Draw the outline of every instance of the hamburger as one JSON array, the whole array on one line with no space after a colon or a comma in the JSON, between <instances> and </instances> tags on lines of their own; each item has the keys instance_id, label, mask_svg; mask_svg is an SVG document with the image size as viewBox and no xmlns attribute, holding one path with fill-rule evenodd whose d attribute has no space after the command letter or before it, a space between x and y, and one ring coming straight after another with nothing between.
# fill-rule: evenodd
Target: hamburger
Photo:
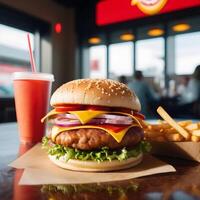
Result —
<instances>
[{"instance_id":1,"label":"hamburger","mask_svg":"<svg viewBox=\"0 0 200 200\"><path fill-rule=\"evenodd\" d=\"M139 113L141 106L137 96L126 85L114 80L104 79L81 79L66 83L59 87L53 94L51 98L50 103L53 108L41 121L47 120L51 126L50 130L47 136L43 138L43 147L47 149L49 158L52 162L62 168L71 170L82 171L113 171L128 168L137 165L142 161L143 153L149 150L149 144L143 140L143 129L142 127L144 116Z\"/></svg>"}]
</instances>

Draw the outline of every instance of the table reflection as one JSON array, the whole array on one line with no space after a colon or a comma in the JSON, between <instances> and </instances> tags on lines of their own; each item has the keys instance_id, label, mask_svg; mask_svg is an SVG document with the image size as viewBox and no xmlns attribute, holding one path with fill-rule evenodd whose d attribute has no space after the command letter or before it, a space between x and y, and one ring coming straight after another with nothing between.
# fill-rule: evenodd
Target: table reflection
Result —
<instances>
[{"instance_id":1,"label":"table reflection","mask_svg":"<svg viewBox=\"0 0 200 200\"><path fill-rule=\"evenodd\" d=\"M138 183L134 182L135 181L130 181L129 184L123 185L125 184L111 184L113 183L107 184L89 184L69 185L45 185L41 187L41 192L49 199L56 199L54 200L63 199L67 199L65 200L72 199L87 199L91 200L102 199L111 199L122 200L133 199L132 197L131 199L132 194L138 190Z\"/></svg>"},{"instance_id":2,"label":"table reflection","mask_svg":"<svg viewBox=\"0 0 200 200\"><path fill-rule=\"evenodd\" d=\"M19 185L19 182L21 177L23 173L23 169L16 169L14 173L13 182L13 200L36 200L42 199L41 195L40 194L40 189L39 191L40 186L35 187L31 186L23 186ZM18 157L19 157L25 153L32 148L35 144L36 143L31 143L33 144L20 144L18 152Z\"/></svg>"}]
</instances>

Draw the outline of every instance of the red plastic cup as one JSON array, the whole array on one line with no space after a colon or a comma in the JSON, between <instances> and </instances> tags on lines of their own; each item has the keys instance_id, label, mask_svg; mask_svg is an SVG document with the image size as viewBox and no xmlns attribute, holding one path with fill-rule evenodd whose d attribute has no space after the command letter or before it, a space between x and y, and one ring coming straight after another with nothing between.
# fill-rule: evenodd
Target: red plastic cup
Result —
<instances>
[{"instance_id":1,"label":"red plastic cup","mask_svg":"<svg viewBox=\"0 0 200 200\"><path fill-rule=\"evenodd\" d=\"M45 116L48 110L49 100L51 89L52 83L54 80L54 76L51 74L42 73L22 72L16 72L13 74L14 86L14 90L15 104L18 124L19 130L19 137L21 143L31 143L40 142L45 133L45 124L41 123L41 119Z\"/></svg>"}]
</instances>

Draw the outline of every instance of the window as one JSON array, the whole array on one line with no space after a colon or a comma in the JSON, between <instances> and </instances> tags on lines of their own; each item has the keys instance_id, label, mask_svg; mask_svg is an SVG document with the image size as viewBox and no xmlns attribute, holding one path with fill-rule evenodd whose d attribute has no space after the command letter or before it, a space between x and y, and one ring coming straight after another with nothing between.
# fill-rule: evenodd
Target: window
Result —
<instances>
[{"instance_id":1,"label":"window","mask_svg":"<svg viewBox=\"0 0 200 200\"><path fill-rule=\"evenodd\" d=\"M140 40L136 42L136 70L140 70L143 71L144 76L153 77L159 77L164 75L164 38L159 37L157 38L142 40Z\"/></svg>"},{"instance_id":2,"label":"window","mask_svg":"<svg viewBox=\"0 0 200 200\"><path fill-rule=\"evenodd\" d=\"M89 77L92 78L106 78L107 74L106 59L106 46L104 45L97 45L99 46L94 46L89 48L89 67L90 65L89 73Z\"/></svg>"},{"instance_id":3,"label":"window","mask_svg":"<svg viewBox=\"0 0 200 200\"><path fill-rule=\"evenodd\" d=\"M175 38L175 73L178 75L188 74L192 74L196 66L200 64L200 32L193 32L195 33L191 33L176 35Z\"/></svg>"},{"instance_id":4,"label":"window","mask_svg":"<svg viewBox=\"0 0 200 200\"><path fill-rule=\"evenodd\" d=\"M12 73L18 71L30 71L31 69L29 60L29 56L27 42L27 35L26 37L27 32L7 26L0 24L0 97L12 97L13 95L12 78ZM34 35L30 34L32 46L32 47L34 51L34 45L33 43L34 39Z\"/></svg>"},{"instance_id":5,"label":"window","mask_svg":"<svg viewBox=\"0 0 200 200\"><path fill-rule=\"evenodd\" d=\"M131 42L126 42L122 43L112 44L109 46L109 77L115 79L120 76L123 75L128 76L132 76L133 72L133 43Z\"/></svg>"}]
</instances>

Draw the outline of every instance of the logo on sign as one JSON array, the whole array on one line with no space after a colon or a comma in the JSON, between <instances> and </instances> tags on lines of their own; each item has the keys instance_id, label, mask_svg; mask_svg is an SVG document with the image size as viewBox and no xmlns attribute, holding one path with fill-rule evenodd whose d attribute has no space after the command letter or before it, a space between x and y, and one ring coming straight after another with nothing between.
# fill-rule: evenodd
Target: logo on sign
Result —
<instances>
[{"instance_id":1,"label":"logo on sign","mask_svg":"<svg viewBox=\"0 0 200 200\"><path fill-rule=\"evenodd\" d=\"M167 2L167 0L131 0L131 5L136 6L144 13L149 15L153 15L158 13L165 5Z\"/></svg>"}]
</instances>

